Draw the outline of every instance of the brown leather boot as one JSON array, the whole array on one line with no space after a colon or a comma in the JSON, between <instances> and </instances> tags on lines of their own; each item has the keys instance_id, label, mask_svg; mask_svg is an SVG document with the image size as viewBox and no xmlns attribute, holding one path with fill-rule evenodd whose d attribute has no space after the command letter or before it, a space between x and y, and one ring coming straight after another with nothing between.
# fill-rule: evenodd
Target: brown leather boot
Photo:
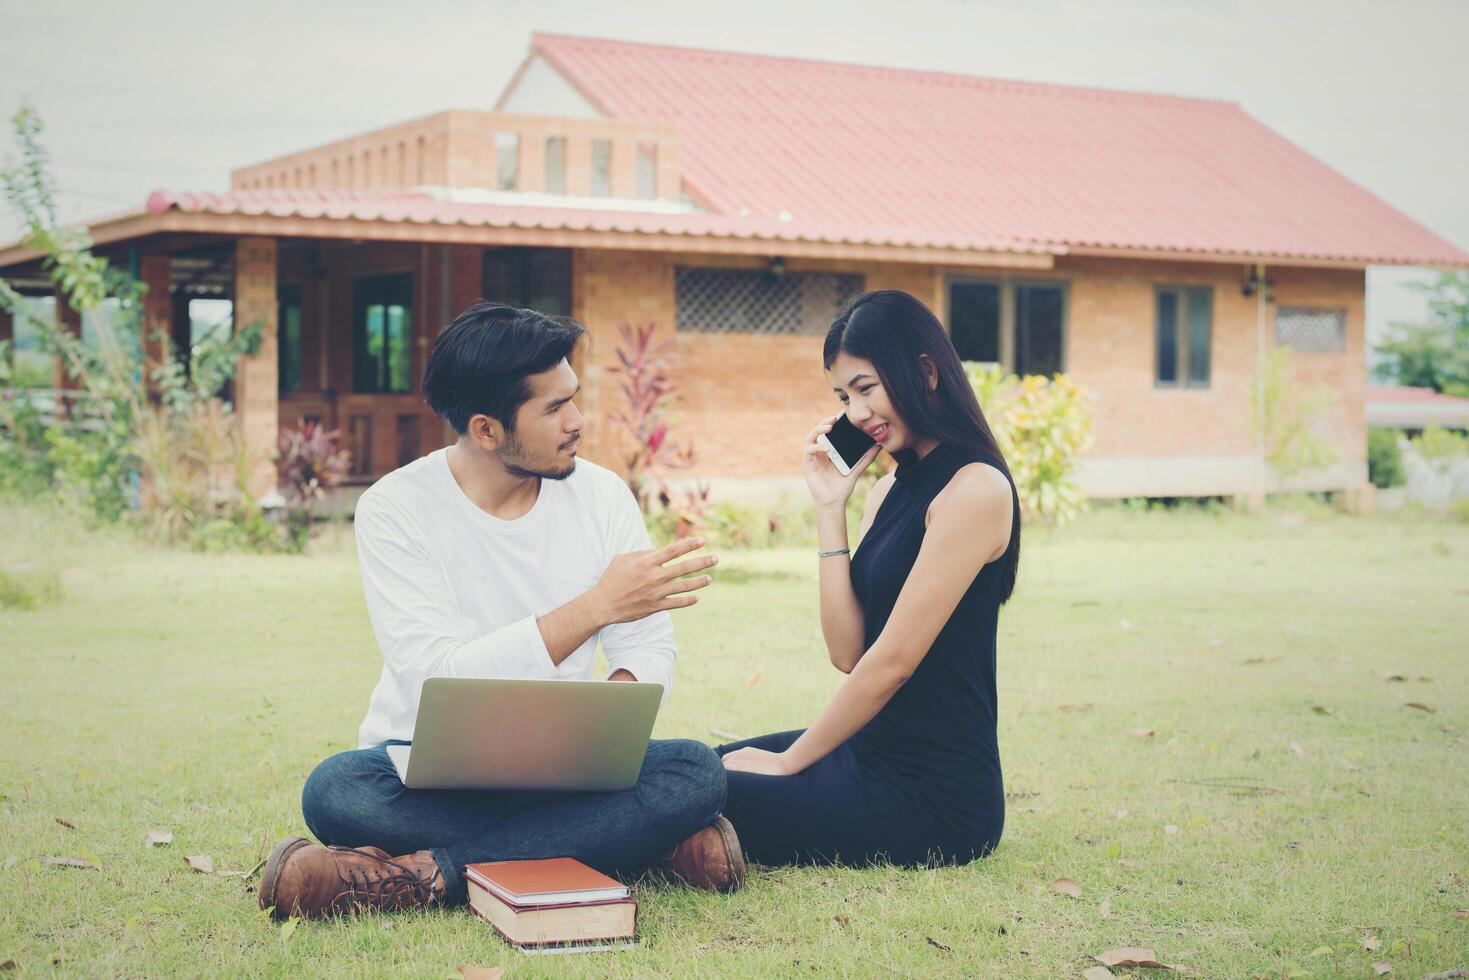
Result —
<instances>
[{"instance_id":1,"label":"brown leather boot","mask_svg":"<svg viewBox=\"0 0 1469 980\"><path fill-rule=\"evenodd\" d=\"M429 850L395 858L376 847L345 848L316 845L301 837L290 837L277 844L265 862L258 897L261 909L270 909L274 918L349 915L364 909L399 910L430 905L443 895L446 884Z\"/></svg>"},{"instance_id":2,"label":"brown leather boot","mask_svg":"<svg viewBox=\"0 0 1469 980\"><path fill-rule=\"evenodd\" d=\"M685 839L658 864L657 871L697 889L725 892L732 892L741 887L746 878L747 866L737 835L731 823L721 814L709 825Z\"/></svg>"}]
</instances>

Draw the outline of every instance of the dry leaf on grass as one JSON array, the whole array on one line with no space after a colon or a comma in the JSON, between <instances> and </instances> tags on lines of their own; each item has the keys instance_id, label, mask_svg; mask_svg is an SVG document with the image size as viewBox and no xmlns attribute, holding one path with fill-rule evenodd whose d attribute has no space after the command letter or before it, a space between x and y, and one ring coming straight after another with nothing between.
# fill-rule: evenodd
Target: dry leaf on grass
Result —
<instances>
[{"instance_id":1,"label":"dry leaf on grass","mask_svg":"<svg viewBox=\"0 0 1469 980\"><path fill-rule=\"evenodd\" d=\"M850 923L850 916L846 914L837 914L833 916L833 920L844 927Z\"/></svg>"},{"instance_id":2,"label":"dry leaf on grass","mask_svg":"<svg viewBox=\"0 0 1469 980\"><path fill-rule=\"evenodd\" d=\"M1385 962L1379 961L1372 965L1375 976L1387 976L1393 973L1391 965Z\"/></svg>"},{"instance_id":3,"label":"dry leaf on grass","mask_svg":"<svg viewBox=\"0 0 1469 980\"><path fill-rule=\"evenodd\" d=\"M1107 951L1094 957L1106 967L1116 967L1171 968L1158 961L1153 950L1148 948L1125 947Z\"/></svg>"},{"instance_id":4,"label":"dry leaf on grass","mask_svg":"<svg viewBox=\"0 0 1469 980\"><path fill-rule=\"evenodd\" d=\"M1385 681L1392 682L1406 682L1408 678L1405 674L1394 672L1385 672L1383 675Z\"/></svg>"},{"instance_id":5,"label":"dry leaf on grass","mask_svg":"<svg viewBox=\"0 0 1469 980\"><path fill-rule=\"evenodd\" d=\"M504 967L496 967L486 968L468 964L461 964L456 968L465 980L497 980L503 975Z\"/></svg>"},{"instance_id":6,"label":"dry leaf on grass","mask_svg":"<svg viewBox=\"0 0 1469 980\"><path fill-rule=\"evenodd\" d=\"M1317 704L1311 706L1310 710L1315 713L1322 715L1330 715L1334 713L1333 709L1323 705Z\"/></svg>"},{"instance_id":7,"label":"dry leaf on grass","mask_svg":"<svg viewBox=\"0 0 1469 980\"><path fill-rule=\"evenodd\" d=\"M188 867L195 871L207 874L213 874L215 870L213 861L211 856L205 855L186 856L184 860Z\"/></svg>"},{"instance_id":8,"label":"dry leaf on grass","mask_svg":"<svg viewBox=\"0 0 1469 980\"><path fill-rule=\"evenodd\" d=\"M1099 916L1104 919L1110 917L1111 911L1111 905L1110 898L1103 900L1098 909Z\"/></svg>"},{"instance_id":9,"label":"dry leaf on grass","mask_svg":"<svg viewBox=\"0 0 1469 980\"><path fill-rule=\"evenodd\" d=\"M82 858L74 857L47 856L39 858L39 862L44 865L85 869L95 869L95 864Z\"/></svg>"},{"instance_id":10,"label":"dry leaf on grass","mask_svg":"<svg viewBox=\"0 0 1469 980\"><path fill-rule=\"evenodd\" d=\"M1114 975L1111 971L1104 967L1098 966L1092 966L1083 971L1083 980L1113 980Z\"/></svg>"},{"instance_id":11,"label":"dry leaf on grass","mask_svg":"<svg viewBox=\"0 0 1469 980\"><path fill-rule=\"evenodd\" d=\"M950 946L937 940L932 937L925 937L928 944L944 952L951 952L952 950Z\"/></svg>"},{"instance_id":12,"label":"dry leaf on grass","mask_svg":"<svg viewBox=\"0 0 1469 980\"><path fill-rule=\"evenodd\" d=\"M1299 757L1304 758L1305 754L1302 746L1298 742L1292 741L1289 745L1290 750Z\"/></svg>"},{"instance_id":13,"label":"dry leaf on grass","mask_svg":"<svg viewBox=\"0 0 1469 980\"><path fill-rule=\"evenodd\" d=\"M1082 893L1081 887L1073 880L1065 877L1061 877L1051 882L1050 886L1055 892L1075 898L1080 898Z\"/></svg>"},{"instance_id":14,"label":"dry leaf on grass","mask_svg":"<svg viewBox=\"0 0 1469 980\"><path fill-rule=\"evenodd\" d=\"M167 845L173 843L173 836L171 832L165 829L159 828L154 828L147 831L143 840L144 846L151 847L162 845Z\"/></svg>"},{"instance_id":15,"label":"dry leaf on grass","mask_svg":"<svg viewBox=\"0 0 1469 980\"><path fill-rule=\"evenodd\" d=\"M1152 738L1155 734L1154 728L1135 728L1128 731L1129 736L1135 738Z\"/></svg>"},{"instance_id":16,"label":"dry leaf on grass","mask_svg":"<svg viewBox=\"0 0 1469 980\"><path fill-rule=\"evenodd\" d=\"M1058 705L1058 710L1064 713L1079 713L1092 711L1095 706L1091 703L1083 703L1081 704L1064 704Z\"/></svg>"},{"instance_id":17,"label":"dry leaf on grass","mask_svg":"<svg viewBox=\"0 0 1469 980\"><path fill-rule=\"evenodd\" d=\"M757 670L749 675L745 680L745 685L752 688L760 684L763 679L763 672Z\"/></svg>"},{"instance_id":18,"label":"dry leaf on grass","mask_svg":"<svg viewBox=\"0 0 1469 980\"><path fill-rule=\"evenodd\" d=\"M0 964L0 971L12 971L18 969L18 964L13 958Z\"/></svg>"},{"instance_id":19,"label":"dry leaf on grass","mask_svg":"<svg viewBox=\"0 0 1469 980\"><path fill-rule=\"evenodd\" d=\"M1416 709L1428 713L1435 713L1436 709L1419 702L1409 702L1405 704L1406 707Z\"/></svg>"},{"instance_id":20,"label":"dry leaf on grass","mask_svg":"<svg viewBox=\"0 0 1469 980\"><path fill-rule=\"evenodd\" d=\"M1125 867L1135 869L1141 867L1142 862L1140 860L1132 858L1118 858L1118 864Z\"/></svg>"},{"instance_id":21,"label":"dry leaf on grass","mask_svg":"<svg viewBox=\"0 0 1469 980\"><path fill-rule=\"evenodd\" d=\"M1453 913L1455 918L1461 920L1469 920L1469 910L1457 910Z\"/></svg>"},{"instance_id":22,"label":"dry leaf on grass","mask_svg":"<svg viewBox=\"0 0 1469 980\"><path fill-rule=\"evenodd\" d=\"M1375 951L1380 948L1382 942L1376 937L1371 936L1363 938L1362 943L1363 947L1370 951Z\"/></svg>"},{"instance_id":23,"label":"dry leaf on grass","mask_svg":"<svg viewBox=\"0 0 1469 980\"><path fill-rule=\"evenodd\" d=\"M65 817L58 816L54 818L57 823L64 827L71 829L76 829L76 823L70 819Z\"/></svg>"}]
</instances>

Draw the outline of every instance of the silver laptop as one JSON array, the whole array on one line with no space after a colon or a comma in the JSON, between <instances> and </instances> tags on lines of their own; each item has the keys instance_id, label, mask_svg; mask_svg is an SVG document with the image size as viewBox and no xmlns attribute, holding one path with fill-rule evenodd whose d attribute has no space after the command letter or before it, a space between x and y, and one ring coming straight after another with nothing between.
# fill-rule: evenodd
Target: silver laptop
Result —
<instances>
[{"instance_id":1,"label":"silver laptop","mask_svg":"<svg viewBox=\"0 0 1469 980\"><path fill-rule=\"evenodd\" d=\"M388 746L386 750L406 787L414 789L525 789L602 791L628 789L636 784L662 695L661 684L598 681L429 678L422 686L412 746Z\"/></svg>"}]
</instances>

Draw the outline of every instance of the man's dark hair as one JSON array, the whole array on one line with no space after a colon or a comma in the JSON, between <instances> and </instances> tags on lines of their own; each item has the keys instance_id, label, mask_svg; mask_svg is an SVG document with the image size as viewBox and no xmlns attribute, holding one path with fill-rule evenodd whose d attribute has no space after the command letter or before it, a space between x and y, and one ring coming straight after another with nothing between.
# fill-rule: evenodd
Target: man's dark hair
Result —
<instances>
[{"instance_id":1,"label":"man's dark hair","mask_svg":"<svg viewBox=\"0 0 1469 980\"><path fill-rule=\"evenodd\" d=\"M548 370L569 357L585 331L581 325L570 320L477 299L439 335L429 357L423 381L423 396L433 411L449 423L458 434L466 433L470 417L481 413L499 420L508 432L513 432L517 411L532 394L528 377Z\"/></svg>"}]
</instances>

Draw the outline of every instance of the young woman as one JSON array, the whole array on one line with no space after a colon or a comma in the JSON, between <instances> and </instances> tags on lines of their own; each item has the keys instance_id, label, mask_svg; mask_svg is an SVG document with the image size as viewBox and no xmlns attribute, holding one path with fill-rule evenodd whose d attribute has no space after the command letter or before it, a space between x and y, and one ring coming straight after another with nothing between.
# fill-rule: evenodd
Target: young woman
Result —
<instances>
[{"instance_id":1,"label":"young woman","mask_svg":"<svg viewBox=\"0 0 1469 980\"><path fill-rule=\"evenodd\" d=\"M1020 551L1020 512L1011 477L947 334L935 316L915 297L899 291L872 291L856 298L830 328L824 347L824 369L850 421L878 440L847 478L840 475L816 440L836 418L826 420L807 433L803 471L816 505L819 542L821 623L832 664L849 676L810 729L773 734L718 748L730 783L725 812L751 861L762 864L889 861L907 865L973 860L996 847L1003 829L1004 801L996 734L996 635L998 610L1013 590ZM897 471L877 482L867 501L857 553L849 555L844 507L861 472L882 447L895 455Z\"/></svg>"}]
</instances>

